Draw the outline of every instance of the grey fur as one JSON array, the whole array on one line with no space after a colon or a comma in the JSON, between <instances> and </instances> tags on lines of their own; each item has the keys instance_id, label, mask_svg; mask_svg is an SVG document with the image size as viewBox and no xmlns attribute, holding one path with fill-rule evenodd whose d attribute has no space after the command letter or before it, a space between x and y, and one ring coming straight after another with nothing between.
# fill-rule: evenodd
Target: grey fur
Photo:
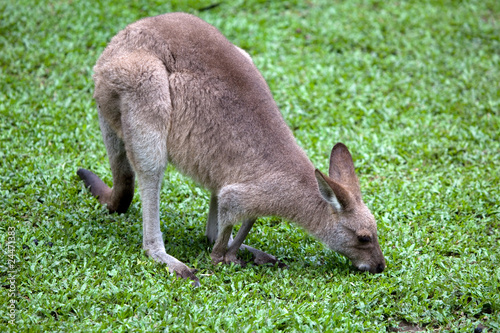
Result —
<instances>
[{"instance_id":1,"label":"grey fur","mask_svg":"<svg viewBox=\"0 0 500 333\"><path fill-rule=\"evenodd\" d=\"M96 197L112 211L125 212L134 192L134 172L137 176L143 207L143 247L152 258L165 264L180 276L199 282L193 271L184 264L166 253L160 229L159 210L159 192L167 161L210 191L212 195L206 233L208 238L215 243L211 256L214 263L240 262L236 257L237 248L249 249L255 255L257 263L276 262L276 258L241 243L259 216L280 216L293 221L335 250L351 259L355 267L375 273L385 269L385 261L378 243L376 221L362 200L351 156L344 144L336 144L331 153L329 177L315 169L285 123L266 83L247 53L232 44L214 27L194 16L181 13L172 13L140 20L128 26L111 40L94 67L95 99L99 107L100 123L113 175L114 187L110 189L89 171L81 169L77 172ZM239 222L244 222L233 241L231 235L232 227ZM360 244L360 235L371 242Z\"/></svg>"}]
</instances>

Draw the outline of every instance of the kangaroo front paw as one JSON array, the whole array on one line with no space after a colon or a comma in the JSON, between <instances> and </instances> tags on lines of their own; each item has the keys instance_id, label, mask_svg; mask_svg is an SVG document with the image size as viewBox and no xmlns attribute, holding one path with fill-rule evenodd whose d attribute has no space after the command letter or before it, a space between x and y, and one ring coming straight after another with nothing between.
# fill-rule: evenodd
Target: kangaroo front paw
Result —
<instances>
[{"instance_id":1,"label":"kangaroo front paw","mask_svg":"<svg viewBox=\"0 0 500 333\"><path fill-rule=\"evenodd\" d=\"M227 254L221 255L212 253L211 256L212 262L215 266L216 265L220 263L225 264L229 264L233 263L241 266L244 267L246 266L246 262L242 260L237 258L236 255L232 254Z\"/></svg>"},{"instance_id":2,"label":"kangaroo front paw","mask_svg":"<svg viewBox=\"0 0 500 333\"><path fill-rule=\"evenodd\" d=\"M189 279L193 281L192 285L196 287L200 286L199 280L194 273L196 272L196 269L191 269L183 263L174 257L169 255L162 249L157 249L153 250L145 250L146 254L150 257L156 261L161 263L166 264L169 269L175 272L178 278Z\"/></svg>"},{"instance_id":3,"label":"kangaroo front paw","mask_svg":"<svg viewBox=\"0 0 500 333\"><path fill-rule=\"evenodd\" d=\"M264 252L260 251L258 253L254 252L254 263L257 265L271 264L273 265L277 263L279 261L274 256Z\"/></svg>"},{"instance_id":4,"label":"kangaroo front paw","mask_svg":"<svg viewBox=\"0 0 500 333\"><path fill-rule=\"evenodd\" d=\"M263 251L254 248L244 244L240 247L241 250L245 250L250 252L253 256L253 263L256 265L263 265L267 264L276 265L281 268L287 268L286 264L282 263L283 262L278 261L276 257Z\"/></svg>"}]
</instances>

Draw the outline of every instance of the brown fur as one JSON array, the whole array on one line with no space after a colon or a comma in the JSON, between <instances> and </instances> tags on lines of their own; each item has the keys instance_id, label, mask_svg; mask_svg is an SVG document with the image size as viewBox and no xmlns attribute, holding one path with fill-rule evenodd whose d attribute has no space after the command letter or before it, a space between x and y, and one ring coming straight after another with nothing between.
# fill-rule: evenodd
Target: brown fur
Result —
<instances>
[{"instance_id":1,"label":"brown fur","mask_svg":"<svg viewBox=\"0 0 500 333\"><path fill-rule=\"evenodd\" d=\"M229 42L217 29L198 18L188 14L172 13L144 19L130 25L113 38L94 67L95 99L98 105L100 123L113 175L114 186L112 190L90 171L81 169L77 172L96 197L112 211L123 212L128 208L134 189L134 174L137 175L143 206L144 248L151 257L166 264L180 276L199 281L189 268L165 252L160 230L159 211L159 191L167 161L213 193L206 234L215 245L211 256L214 262L241 262L236 259L237 248L247 248L255 254L257 263L276 262L274 257L241 243L258 216L280 216L294 221L333 249L349 257L358 268L375 273L385 269L385 261L378 244L375 220L363 202L350 153L343 144L336 144L331 153L329 176L324 175L314 168L286 125L265 81L246 53ZM231 235L233 225L240 222L244 223L233 241Z\"/></svg>"}]
</instances>

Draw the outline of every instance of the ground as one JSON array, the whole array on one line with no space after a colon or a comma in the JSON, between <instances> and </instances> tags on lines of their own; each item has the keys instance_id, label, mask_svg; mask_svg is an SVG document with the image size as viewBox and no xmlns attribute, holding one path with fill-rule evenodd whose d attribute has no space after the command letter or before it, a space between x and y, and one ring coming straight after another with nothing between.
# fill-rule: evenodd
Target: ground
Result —
<instances>
[{"instance_id":1,"label":"ground","mask_svg":"<svg viewBox=\"0 0 500 333\"><path fill-rule=\"evenodd\" d=\"M500 4L497 0L473 1L256 1L131 1L50 1L0 1L0 242L5 260L0 260L0 331L55 331L290 332L372 332L391 331L494 332L500 330L500 233L499 229L500 133ZM79 167L90 168L111 185L111 175L99 129L93 96L92 67L110 38L126 25L142 17L173 11L191 12L214 25L234 43L247 50L266 79L281 110L298 141L318 168L327 172L329 151L336 142L344 142L352 153L366 203L378 221L380 244L387 260L387 269L380 275L356 272L345 258L329 250L290 222L271 217L258 220L248 238L248 244L276 255L288 268L261 266L213 266L210 261L211 247L203 236L210 195L169 166L162 189L161 218L167 252L196 269L202 287L194 288L145 256L141 250L141 205L137 192L128 214L110 216L87 191L75 174Z\"/></svg>"}]
</instances>

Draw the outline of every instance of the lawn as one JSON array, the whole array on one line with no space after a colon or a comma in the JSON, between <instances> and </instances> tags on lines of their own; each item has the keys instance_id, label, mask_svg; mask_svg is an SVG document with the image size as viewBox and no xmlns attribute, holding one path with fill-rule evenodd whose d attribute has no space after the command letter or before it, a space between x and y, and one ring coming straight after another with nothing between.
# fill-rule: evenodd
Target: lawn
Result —
<instances>
[{"instance_id":1,"label":"lawn","mask_svg":"<svg viewBox=\"0 0 500 333\"><path fill-rule=\"evenodd\" d=\"M331 0L289 1L67 1L0 0L0 214L0 283L0 331L31 332L390 332L412 331L447 332L500 332L500 2L496 0L472 1L335 1ZM99 128L93 94L92 67L111 37L135 19L173 11L191 12L214 25L234 43L247 50L266 79L287 123L315 165L326 173L330 149L339 140L351 149L365 201L378 221L379 240L388 268L380 275L357 272L346 258L329 250L292 223L275 217L259 218L246 243L276 255L288 268L261 266L213 266L210 261L211 246L203 236L210 194L169 166L163 183L160 214L167 252L196 269L202 287L194 288L142 253L141 203L137 191L128 214L111 215L89 194L75 173L79 167L91 168L111 185L111 174Z\"/></svg>"}]
</instances>

